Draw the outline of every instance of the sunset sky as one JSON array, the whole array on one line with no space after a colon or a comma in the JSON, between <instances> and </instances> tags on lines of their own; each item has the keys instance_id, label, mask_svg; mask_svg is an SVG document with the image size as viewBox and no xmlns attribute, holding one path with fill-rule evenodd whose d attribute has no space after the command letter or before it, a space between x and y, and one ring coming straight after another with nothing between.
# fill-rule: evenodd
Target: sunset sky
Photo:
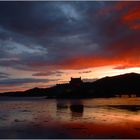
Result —
<instances>
[{"instance_id":1,"label":"sunset sky","mask_svg":"<svg viewBox=\"0 0 140 140\"><path fill-rule=\"evenodd\" d=\"M129 2L121 1L116 2L94 1L87 2L85 1L73 1L51 2L47 1L37 2L30 1L30 2L1 2L0 3L0 92L23 90L35 87L48 87L60 83L64 83L69 81L71 77L80 77L86 81L92 81L105 76L111 76L125 73L134 72L140 73L140 2Z\"/></svg>"}]
</instances>

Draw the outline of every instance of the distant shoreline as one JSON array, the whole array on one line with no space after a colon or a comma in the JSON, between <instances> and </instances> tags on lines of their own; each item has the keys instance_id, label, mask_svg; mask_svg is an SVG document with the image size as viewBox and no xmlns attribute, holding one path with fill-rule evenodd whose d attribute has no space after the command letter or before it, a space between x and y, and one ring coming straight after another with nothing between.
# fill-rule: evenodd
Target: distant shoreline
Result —
<instances>
[{"instance_id":1,"label":"distant shoreline","mask_svg":"<svg viewBox=\"0 0 140 140\"><path fill-rule=\"evenodd\" d=\"M0 96L7 97L5 96L12 97L45 97L49 99L79 99L105 98L109 98L118 96L119 97L123 96L136 97L140 97L140 85L139 87L140 79L140 74L134 73L126 73L128 74L118 75L119 76L106 77L99 79L93 82L83 82L81 78L71 78L71 80L69 83L59 84L49 88L38 88L38 87L24 91L10 92L1 93Z\"/></svg>"}]
</instances>

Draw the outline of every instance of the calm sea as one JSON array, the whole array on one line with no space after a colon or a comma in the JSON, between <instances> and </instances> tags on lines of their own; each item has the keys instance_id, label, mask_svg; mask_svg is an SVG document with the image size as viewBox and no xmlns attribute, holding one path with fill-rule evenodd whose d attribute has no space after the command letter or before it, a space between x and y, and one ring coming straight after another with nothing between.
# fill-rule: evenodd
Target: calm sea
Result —
<instances>
[{"instance_id":1,"label":"calm sea","mask_svg":"<svg viewBox=\"0 0 140 140\"><path fill-rule=\"evenodd\" d=\"M62 100L39 98L0 98L0 138L140 138L140 98L111 98L107 99L103 98L97 99L84 99Z\"/></svg>"}]
</instances>

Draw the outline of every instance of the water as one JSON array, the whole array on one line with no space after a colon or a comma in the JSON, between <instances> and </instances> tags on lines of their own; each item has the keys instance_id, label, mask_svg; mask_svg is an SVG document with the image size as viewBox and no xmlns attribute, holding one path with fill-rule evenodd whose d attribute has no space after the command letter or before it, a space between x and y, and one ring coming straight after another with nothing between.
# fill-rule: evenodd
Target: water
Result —
<instances>
[{"instance_id":1,"label":"water","mask_svg":"<svg viewBox=\"0 0 140 140\"><path fill-rule=\"evenodd\" d=\"M140 98L120 98L98 99L62 100L38 98L0 98L0 138L140 138Z\"/></svg>"}]
</instances>

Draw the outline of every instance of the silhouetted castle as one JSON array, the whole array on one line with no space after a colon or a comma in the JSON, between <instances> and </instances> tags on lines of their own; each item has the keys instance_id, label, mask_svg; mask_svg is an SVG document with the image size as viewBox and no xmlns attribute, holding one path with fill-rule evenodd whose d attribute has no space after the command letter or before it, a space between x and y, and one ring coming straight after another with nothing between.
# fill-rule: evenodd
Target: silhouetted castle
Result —
<instances>
[{"instance_id":1,"label":"silhouetted castle","mask_svg":"<svg viewBox=\"0 0 140 140\"><path fill-rule=\"evenodd\" d=\"M82 86L80 85L84 82L81 80L81 76L80 78L72 78L71 76L71 82L70 80L69 84L75 87L77 87Z\"/></svg>"},{"instance_id":2,"label":"silhouetted castle","mask_svg":"<svg viewBox=\"0 0 140 140\"><path fill-rule=\"evenodd\" d=\"M91 82L84 82L81 80L81 76L80 78L71 78L71 80L67 83L62 84L58 84L52 87L46 88L35 88L24 91L16 92L9 92L1 94L1 96L16 96L20 97L25 96L46 96L46 98L102 98L115 97L115 96L119 97L123 97L127 95L127 96L132 97L140 97L140 74L134 73L130 73L126 74L109 77L106 77L102 78L90 83Z\"/></svg>"}]
</instances>

